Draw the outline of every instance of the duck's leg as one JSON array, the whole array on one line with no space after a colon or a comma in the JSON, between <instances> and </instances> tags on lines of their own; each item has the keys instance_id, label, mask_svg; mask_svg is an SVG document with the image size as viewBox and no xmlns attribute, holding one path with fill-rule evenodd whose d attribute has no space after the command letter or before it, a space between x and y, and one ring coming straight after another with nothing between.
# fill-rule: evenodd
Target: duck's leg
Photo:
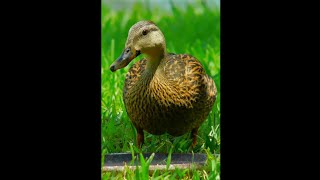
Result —
<instances>
[{"instance_id":1,"label":"duck's leg","mask_svg":"<svg viewBox=\"0 0 320 180\"><path fill-rule=\"evenodd\" d=\"M193 128L191 133L192 143L192 148L194 148L196 146L197 142L197 140L198 128L194 128L194 130Z\"/></svg>"},{"instance_id":2,"label":"duck's leg","mask_svg":"<svg viewBox=\"0 0 320 180\"><path fill-rule=\"evenodd\" d=\"M137 145L140 150L144 142L144 133L142 129L141 128L137 128Z\"/></svg>"}]
</instances>

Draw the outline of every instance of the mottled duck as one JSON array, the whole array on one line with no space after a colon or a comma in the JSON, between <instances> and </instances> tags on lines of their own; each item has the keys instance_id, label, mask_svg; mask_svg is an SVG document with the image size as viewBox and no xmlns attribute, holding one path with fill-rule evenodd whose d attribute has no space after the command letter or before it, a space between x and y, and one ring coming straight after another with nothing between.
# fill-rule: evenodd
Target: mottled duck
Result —
<instances>
[{"instance_id":1,"label":"mottled duck","mask_svg":"<svg viewBox=\"0 0 320 180\"><path fill-rule=\"evenodd\" d=\"M144 142L144 130L155 135L159 135L167 133L173 136L180 136L191 131L192 143L192 147L196 146L198 129L207 117L216 99L217 93L216 87L214 82L206 73L202 65L195 57L185 54L175 54L166 52L166 44L164 35L153 21L139 21L130 28L124 50L121 55L109 68L112 72L125 67L135 58L141 54L145 54L146 58L142 59L134 64L129 70L126 76L123 92L123 98L126 110L129 117L137 131L137 145L139 149Z\"/></svg>"}]
</instances>

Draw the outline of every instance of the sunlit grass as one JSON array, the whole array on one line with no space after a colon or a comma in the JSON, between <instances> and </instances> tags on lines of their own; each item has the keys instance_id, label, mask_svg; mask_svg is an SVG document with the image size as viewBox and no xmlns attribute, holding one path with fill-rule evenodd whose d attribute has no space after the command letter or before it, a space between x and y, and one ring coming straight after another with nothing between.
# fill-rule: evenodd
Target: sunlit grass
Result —
<instances>
[{"instance_id":1,"label":"sunlit grass","mask_svg":"<svg viewBox=\"0 0 320 180\"><path fill-rule=\"evenodd\" d=\"M185 10L172 6L171 13L163 12L159 9L151 10L147 8L141 3L136 3L133 7L131 12L123 11L113 11L110 7L102 6L101 22L102 28L102 36L101 45L102 49L101 62L102 67L101 72L102 79L101 84L101 98L102 103L101 116L102 158L106 153L123 152L132 152L130 144L136 144L136 132L126 113L122 97L122 91L126 73L132 64L136 62L144 56L134 59L127 67L113 73L109 70L109 66L120 54L123 50L129 28L135 23L141 20L151 20L155 22L165 35L167 46L167 51L175 53L186 53L191 54L197 58L203 65L206 71L214 80L217 86L218 92L218 97L208 118L202 125L199 130L198 145L192 150L195 152L207 153L208 157L208 162L204 171L199 171L198 176L204 178L215 177L219 177L220 169L220 160L213 157L212 154L220 154L220 11L216 8L212 9L205 6L199 5L201 11L195 11L194 7L188 5ZM142 148L142 152L168 152L172 147L172 152L190 152L189 147L191 143L190 132L180 137L173 137L167 134L159 136L155 136L145 132L145 143ZM192 170L184 171L176 170L178 171L162 173L158 172L158 176L162 179L167 176L170 177L190 177ZM123 178L123 174L121 175L105 173L102 178L115 177L119 177ZM133 177L137 176L137 172L131 172Z\"/></svg>"}]
</instances>

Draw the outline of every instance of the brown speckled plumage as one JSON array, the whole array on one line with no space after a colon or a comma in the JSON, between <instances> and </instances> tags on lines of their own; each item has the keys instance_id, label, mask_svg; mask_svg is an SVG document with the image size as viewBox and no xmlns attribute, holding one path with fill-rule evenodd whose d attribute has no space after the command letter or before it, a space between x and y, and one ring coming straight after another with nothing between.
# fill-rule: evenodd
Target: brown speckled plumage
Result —
<instances>
[{"instance_id":1,"label":"brown speckled plumage","mask_svg":"<svg viewBox=\"0 0 320 180\"><path fill-rule=\"evenodd\" d=\"M197 130L207 117L215 101L217 93L216 87L214 82L206 73L200 62L193 56L185 54L176 55L171 53L160 53L160 57L156 62L152 56L154 52L150 53L150 49L144 48L140 45L142 53L146 52L149 56L135 63L129 70L126 76L123 92L123 97L128 116L138 131L138 147L143 143L143 130L155 135L160 135L166 133L175 136L179 136L192 131L193 143L194 147L196 140ZM159 46L153 45L152 47L154 51L164 48ZM144 27L146 20L144 23L138 22L140 29ZM157 28L154 23L147 24L153 28ZM132 47L133 42L127 43L127 47ZM132 52L141 50L136 47ZM136 37L129 37L130 41ZM150 62L150 66L146 65Z\"/></svg>"}]
</instances>

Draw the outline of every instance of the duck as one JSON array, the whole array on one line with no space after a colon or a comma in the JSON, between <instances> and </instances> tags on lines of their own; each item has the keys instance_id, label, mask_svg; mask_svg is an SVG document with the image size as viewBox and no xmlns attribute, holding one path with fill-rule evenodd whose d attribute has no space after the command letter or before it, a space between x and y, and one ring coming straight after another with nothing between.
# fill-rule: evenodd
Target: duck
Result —
<instances>
[{"instance_id":1,"label":"duck","mask_svg":"<svg viewBox=\"0 0 320 180\"><path fill-rule=\"evenodd\" d=\"M198 130L201 125L207 118L213 106L217 96L217 89L214 81L206 72L200 61L193 56L188 54L180 54L170 53L166 51L166 42L165 37L161 30L153 21L147 20L143 20L134 24L129 30L123 53L110 65L110 70L113 72L125 67L134 59L143 53L145 57L133 64L129 69L126 75L123 90L123 100L127 114L137 131L136 142L140 149L144 143L144 131L154 135L161 135L167 133L175 137L191 132L192 141L191 146L195 147L197 143Z\"/></svg>"}]
</instances>

